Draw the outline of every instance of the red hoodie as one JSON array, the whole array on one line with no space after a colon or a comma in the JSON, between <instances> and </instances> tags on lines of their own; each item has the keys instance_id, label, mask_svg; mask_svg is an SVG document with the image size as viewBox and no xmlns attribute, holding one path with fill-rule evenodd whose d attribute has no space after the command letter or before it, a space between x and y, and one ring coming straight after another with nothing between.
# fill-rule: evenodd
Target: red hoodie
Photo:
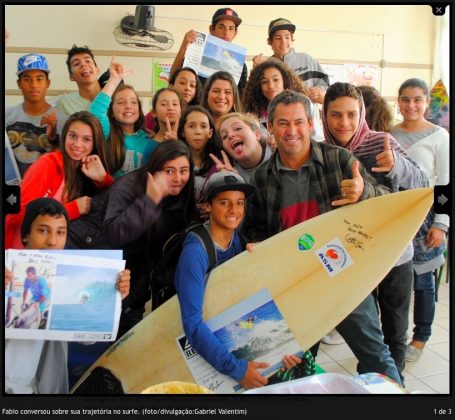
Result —
<instances>
[{"instance_id":1,"label":"red hoodie","mask_svg":"<svg viewBox=\"0 0 455 420\"><path fill-rule=\"evenodd\" d=\"M59 150L54 152L50 152L42 156L29 167L25 173L21 186L21 193L20 197L21 205L20 212L16 214L8 215L5 222L5 249L12 248L19 248L17 239L15 240L20 233L21 226L23 219L26 205L31 201L38 198L47 197L53 198L64 180L63 163L63 153ZM78 206L76 200L63 203L69 215L70 220L76 219L80 217ZM107 173L102 184L94 183L100 189L105 188L112 184L113 178Z\"/></svg>"}]
</instances>

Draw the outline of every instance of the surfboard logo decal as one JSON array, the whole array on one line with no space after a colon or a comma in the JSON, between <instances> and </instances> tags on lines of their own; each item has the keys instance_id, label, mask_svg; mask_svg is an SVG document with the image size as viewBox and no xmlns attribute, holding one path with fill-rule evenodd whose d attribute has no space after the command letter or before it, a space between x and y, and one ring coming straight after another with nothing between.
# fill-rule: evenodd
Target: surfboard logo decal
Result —
<instances>
[{"instance_id":1,"label":"surfboard logo decal","mask_svg":"<svg viewBox=\"0 0 455 420\"><path fill-rule=\"evenodd\" d=\"M315 240L310 234L306 233L305 234L298 238L298 249L302 251L308 250L312 248L315 242Z\"/></svg>"},{"instance_id":2,"label":"surfboard logo decal","mask_svg":"<svg viewBox=\"0 0 455 420\"><path fill-rule=\"evenodd\" d=\"M336 275L340 272L348 267L353 264L353 262L347 251L342 244L338 238L336 238L322 247L315 251L316 256L330 277L332 277Z\"/></svg>"}]
</instances>

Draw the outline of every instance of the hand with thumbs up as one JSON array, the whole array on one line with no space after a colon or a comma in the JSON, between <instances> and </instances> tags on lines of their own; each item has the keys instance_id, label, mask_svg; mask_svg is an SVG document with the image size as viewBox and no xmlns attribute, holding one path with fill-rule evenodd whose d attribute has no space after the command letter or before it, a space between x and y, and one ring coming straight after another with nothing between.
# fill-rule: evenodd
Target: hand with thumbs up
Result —
<instances>
[{"instance_id":1,"label":"hand with thumbs up","mask_svg":"<svg viewBox=\"0 0 455 420\"><path fill-rule=\"evenodd\" d=\"M384 140L384 151L376 155L376 160L377 166L372 168L372 172L385 172L387 173L391 171L394 165L394 157L393 152L390 145L390 136L386 133Z\"/></svg>"},{"instance_id":2,"label":"hand with thumbs up","mask_svg":"<svg viewBox=\"0 0 455 420\"><path fill-rule=\"evenodd\" d=\"M359 161L357 160L352 163L352 178L343 180L340 185L341 187L341 191L342 199L338 200L332 201L332 206L338 206L348 204L356 203L359 199L363 192L364 188L364 182L362 177L359 171Z\"/></svg>"}]
</instances>

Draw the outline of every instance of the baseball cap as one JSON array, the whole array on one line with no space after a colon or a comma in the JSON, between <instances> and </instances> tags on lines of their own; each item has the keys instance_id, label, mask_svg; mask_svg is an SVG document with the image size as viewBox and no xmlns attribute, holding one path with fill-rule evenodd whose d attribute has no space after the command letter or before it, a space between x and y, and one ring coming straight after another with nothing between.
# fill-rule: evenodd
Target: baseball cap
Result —
<instances>
[{"instance_id":1,"label":"baseball cap","mask_svg":"<svg viewBox=\"0 0 455 420\"><path fill-rule=\"evenodd\" d=\"M212 26L214 26L218 20L223 19L227 19L231 20L236 24L234 25L239 26L243 20L238 17L238 15L233 9L229 8L221 8L223 9L218 9L215 13L212 18Z\"/></svg>"},{"instance_id":2,"label":"baseball cap","mask_svg":"<svg viewBox=\"0 0 455 420\"><path fill-rule=\"evenodd\" d=\"M18 76L22 73L29 70L40 70L45 72L50 73L47 60L43 55L37 54L28 54L19 58L17 66L17 74Z\"/></svg>"},{"instance_id":3,"label":"baseball cap","mask_svg":"<svg viewBox=\"0 0 455 420\"><path fill-rule=\"evenodd\" d=\"M294 33L296 28L294 24L293 24L288 20L284 18L277 18L279 19L272 20L269 25L268 34L269 32L269 38L271 38L277 30L289 30L292 34Z\"/></svg>"},{"instance_id":4,"label":"baseball cap","mask_svg":"<svg viewBox=\"0 0 455 420\"><path fill-rule=\"evenodd\" d=\"M206 201L210 201L215 195L221 192L228 191L240 191L244 192L246 198L252 195L256 191L255 187L247 183L242 176L234 172L226 171L222 171L214 173L210 176L205 184L203 192L204 197Z\"/></svg>"}]
</instances>

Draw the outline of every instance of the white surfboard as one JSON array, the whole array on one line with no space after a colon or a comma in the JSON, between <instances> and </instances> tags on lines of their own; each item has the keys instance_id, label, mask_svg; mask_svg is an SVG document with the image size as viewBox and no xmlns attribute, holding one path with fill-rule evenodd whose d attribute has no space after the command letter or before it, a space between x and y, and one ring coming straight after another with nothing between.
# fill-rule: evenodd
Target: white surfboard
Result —
<instances>
[{"instance_id":1,"label":"white surfboard","mask_svg":"<svg viewBox=\"0 0 455 420\"><path fill-rule=\"evenodd\" d=\"M213 270L209 278L205 296L204 319L208 319L262 289L267 288L302 349L308 349L342 320L370 293L392 268L421 225L433 202L433 188L422 188L378 197L340 208L304 222L278 234L256 245L253 252L244 252ZM195 382L174 340L183 333L178 300L175 295L114 343L77 382L72 391L78 393L139 393L150 386L169 381Z\"/></svg>"}]
</instances>

